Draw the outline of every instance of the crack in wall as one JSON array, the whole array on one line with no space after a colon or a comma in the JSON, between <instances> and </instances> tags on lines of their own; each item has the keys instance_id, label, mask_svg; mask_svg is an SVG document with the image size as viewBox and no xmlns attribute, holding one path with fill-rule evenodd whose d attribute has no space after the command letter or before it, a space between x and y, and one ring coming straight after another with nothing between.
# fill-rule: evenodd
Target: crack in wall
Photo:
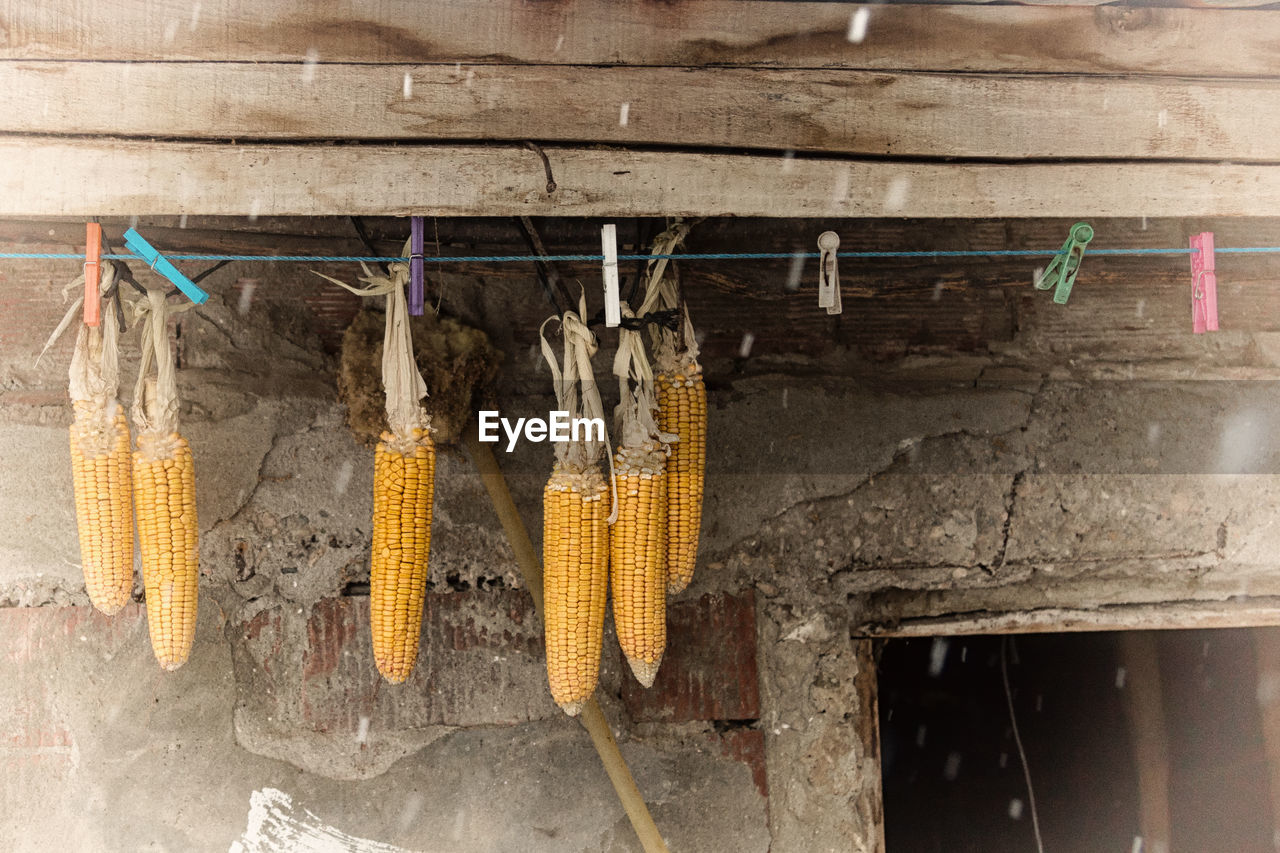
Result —
<instances>
[{"instance_id":1,"label":"crack in wall","mask_svg":"<svg viewBox=\"0 0 1280 853\"><path fill-rule=\"evenodd\" d=\"M994 576L1006 565L1006 557L1010 540L1014 513L1018 490L1026 475L1026 469L1017 472L1014 476L1005 501L1005 518L1002 526L1001 539L996 555L990 566L981 563L977 564L980 569L990 576Z\"/></svg>"},{"instance_id":2,"label":"crack in wall","mask_svg":"<svg viewBox=\"0 0 1280 853\"><path fill-rule=\"evenodd\" d=\"M888 474L913 458L925 443L958 436L987 441L1025 431L1028 427L1022 426L998 432L981 432L962 427L931 432L903 439L896 448L890 451L888 460L876 469L861 476L853 485L838 493L802 498L787 505L765 518L762 522L776 521L791 513L800 509L812 510L846 501L868 486L874 485L876 478ZM757 538L757 534L747 534L734 543L722 549L720 553L728 553L742 547L743 542ZM1033 466L1029 465L1019 475L1023 474Z\"/></svg>"},{"instance_id":3,"label":"crack in wall","mask_svg":"<svg viewBox=\"0 0 1280 853\"><path fill-rule=\"evenodd\" d=\"M1023 483L1028 472L1035 469L1039 460L1032 447L1025 466L1014 474L1005 502L1005 518L1002 526L1001 539L996 556L990 568L979 563L978 567L991 577L1005 567L1013 526L1013 522L1019 488ZM1047 377L1041 376L1040 382L1035 389L1029 392L1029 399L1026 417L1019 431L1024 433L1029 430L1037 413L1037 407L1048 384Z\"/></svg>"},{"instance_id":4,"label":"crack in wall","mask_svg":"<svg viewBox=\"0 0 1280 853\"><path fill-rule=\"evenodd\" d=\"M278 429L273 432L269 444L260 461L255 481L238 507L229 515L216 521L207 531L207 535L212 535L220 531L224 527L238 521L243 513L254 501L263 484L275 481L266 474L267 466L271 456L278 448L280 442L283 438L297 434L297 432L284 429Z\"/></svg>"}]
</instances>

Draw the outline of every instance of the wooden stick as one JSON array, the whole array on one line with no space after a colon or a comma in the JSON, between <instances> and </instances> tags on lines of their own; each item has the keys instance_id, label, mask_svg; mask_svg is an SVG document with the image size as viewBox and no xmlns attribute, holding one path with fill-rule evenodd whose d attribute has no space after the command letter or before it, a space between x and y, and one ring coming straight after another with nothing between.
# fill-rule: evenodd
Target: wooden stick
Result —
<instances>
[{"instance_id":1,"label":"wooden stick","mask_svg":"<svg viewBox=\"0 0 1280 853\"><path fill-rule=\"evenodd\" d=\"M480 442L475 429L470 427L464 430L464 443L479 472L514 552L525 582L539 612L543 610L543 579L541 563L535 551L526 527L512 498L505 479L489 446ZM579 719L590 736L618 797L646 853L667 853L668 849L619 750L610 728L594 696L586 702Z\"/></svg>"},{"instance_id":2,"label":"wooden stick","mask_svg":"<svg viewBox=\"0 0 1280 853\"><path fill-rule=\"evenodd\" d=\"M1273 827L1280 828L1280 702L1275 690L1280 669L1280 631L1269 628L1253 630L1252 635L1255 652L1259 706L1265 757L1270 781L1269 787Z\"/></svg>"},{"instance_id":3,"label":"wooden stick","mask_svg":"<svg viewBox=\"0 0 1280 853\"><path fill-rule=\"evenodd\" d=\"M1120 632L1118 640L1119 659L1127 674L1127 682L1123 697L1138 784L1139 806L1139 821L1143 850L1169 851L1171 842L1171 818L1170 795L1171 762L1168 731L1164 712L1159 657L1155 634L1144 631Z\"/></svg>"}]
</instances>

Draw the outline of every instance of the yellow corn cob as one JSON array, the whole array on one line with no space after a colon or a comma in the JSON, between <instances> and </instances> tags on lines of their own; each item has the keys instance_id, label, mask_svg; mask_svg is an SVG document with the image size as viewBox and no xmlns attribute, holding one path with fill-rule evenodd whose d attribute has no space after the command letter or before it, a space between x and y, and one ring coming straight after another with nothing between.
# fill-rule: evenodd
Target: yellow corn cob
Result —
<instances>
[{"instance_id":1,"label":"yellow corn cob","mask_svg":"<svg viewBox=\"0 0 1280 853\"><path fill-rule=\"evenodd\" d=\"M619 643L637 680L647 688L653 684L666 646L666 589L667 581L666 536L667 473L665 467L665 451L658 442L634 447L621 447L615 457L614 471L616 478L618 515L610 536L612 603Z\"/></svg>"},{"instance_id":2,"label":"yellow corn cob","mask_svg":"<svg viewBox=\"0 0 1280 853\"><path fill-rule=\"evenodd\" d=\"M133 458L133 484L149 630L154 653L162 668L174 671L188 660L195 634L199 572L198 561L198 529L195 500L194 466L189 444L178 433L139 435Z\"/></svg>"},{"instance_id":3,"label":"yellow corn cob","mask_svg":"<svg viewBox=\"0 0 1280 853\"><path fill-rule=\"evenodd\" d=\"M585 474L570 474L557 465L544 489L544 617L548 679L553 699L571 716L579 713L584 702L593 694L598 680L608 582L610 492L608 485L596 470Z\"/></svg>"},{"instance_id":4,"label":"yellow corn cob","mask_svg":"<svg viewBox=\"0 0 1280 853\"><path fill-rule=\"evenodd\" d=\"M118 612L132 595L134 548L130 440L124 413L119 404L111 403L113 412L104 412L86 403L75 402L75 422L70 429L70 446L79 541L86 589L93 606L108 615Z\"/></svg>"},{"instance_id":5,"label":"yellow corn cob","mask_svg":"<svg viewBox=\"0 0 1280 853\"><path fill-rule=\"evenodd\" d=\"M390 433L383 433L375 455L374 502L370 587L371 626L374 655L379 672L391 683L402 683L410 676L417 657L426 585L432 516L435 461L435 447L428 430L414 429L412 441L398 440Z\"/></svg>"},{"instance_id":6,"label":"yellow corn cob","mask_svg":"<svg viewBox=\"0 0 1280 853\"><path fill-rule=\"evenodd\" d=\"M706 425L707 421L706 392L700 367L694 361L687 369L673 373L659 373L656 377L659 429L664 432L676 434L679 440L671 445L668 466L668 592L674 594L683 591L690 582L695 568L701 521L705 471Z\"/></svg>"}]
</instances>

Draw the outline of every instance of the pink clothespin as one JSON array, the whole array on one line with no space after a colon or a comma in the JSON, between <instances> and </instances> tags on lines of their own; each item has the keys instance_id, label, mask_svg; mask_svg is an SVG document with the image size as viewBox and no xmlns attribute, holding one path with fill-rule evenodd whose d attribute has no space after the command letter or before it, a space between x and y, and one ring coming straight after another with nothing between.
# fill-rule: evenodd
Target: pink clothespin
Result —
<instances>
[{"instance_id":1,"label":"pink clothespin","mask_svg":"<svg viewBox=\"0 0 1280 853\"><path fill-rule=\"evenodd\" d=\"M1203 232L1190 238L1192 271L1193 275L1193 332L1197 334L1219 330L1213 232Z\"/></svg>"}]
</instances>

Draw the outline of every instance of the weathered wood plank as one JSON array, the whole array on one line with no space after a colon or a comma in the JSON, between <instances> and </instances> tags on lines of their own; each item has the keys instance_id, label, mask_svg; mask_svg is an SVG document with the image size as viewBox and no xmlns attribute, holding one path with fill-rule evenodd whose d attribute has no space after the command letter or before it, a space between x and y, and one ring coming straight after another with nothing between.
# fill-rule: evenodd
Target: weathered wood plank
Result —
<instances>
[{"instance_id":1,"label":"weathered wood plank","mask_svg":"<svg viewBox=\"0 0 1280 853\"><path fill-rule=\"evenodd\" d=\"M261 255L363 253L364 248L350 227L335 226L330 236L308 234L299 230L285 232L242 230L246 222L241 218L222 227L210 224L179 227L168 217L142 217L137 227L157 246L162 246L166 252L257 254ZM8 251L20 251L23 244L61 244L69 250L84 250L84 220L68 221L0 220L0 243L10 244ZM122 234L132 224L129 218L106 217L102 220L105 238L114 243L114 248L123 250ZM399 251L388 247L389 254Z\"/></svg>"},{"instance_id":2,"label":"weathered wood plank","mask_svg":"<svg viewBox=\"0 0 1280 853\"><path fill-rule=\"evenodd\" d=\"M413 0L320 4L298 1L251 5L238 0L206 0L198 6L178 0L82 3L75 0L0 1L0 59L204 60L358 62L509 62L559 64L685 65L732 64L922 70L1097 71L1199 75L1255 75L1273 70L1280 44L1275 13L1188 9L1101 7L1091 2L1031 7L966 5L876 5L869 8L865 38L856 44L847 39L855 6L843 4L689 0L679 3L615 3L608 0L532 3L515 0L448 0L433 3L429 15ZM1211 0L1196 6L1244 7L1266 5L1262 0Z\"/></svg>"},{"instance_id":3,"label":"weathered wood plank","mask_svg":"<svg viewBox=\"0 0 1280 853\"><path fill-rule=\"evenodd\" d=\"M1159 654L1155 635L1149 632L1132 631L1121 633L1118 638L1120 664L1126 674L1122 696L1138 786L1139 808L1139 828L1142 839L1142 847L1154 851L1171 849L1170 784L1171 769L1169 732L1162 704L1162 684Z\"/></svg>"},{"instance_id":4,"label":"weathered wood plank","mask_svg":"<svg viewBox=\"0 0 1280 853\"><path fill-rule=\"evenodd\" d=\"M1002 366L986 382L1008 381L1011 372L1058 370L1069 364L1126 379L1158 362L1163 370L1204 378L1239 378L1242 371L1280 363L1264 349L1265 338L1280 335L1280 283L1274 275L1274 256L1222 254L1218 262L1221 333L1202 336L1190 335L1190 273L1185 256L1127 257L1087 255L1069 306L1061 306L1029 285L1036 258L852 259L841 263L846 313L833 318L815 306L816 260L805 261L798 279L791 279L791 261L702 261L679 265L707 359L737 358L745 335L752 334L751 362L762 358L854 352L881 365L898 355L964 351ZM1057 248L1070 220L831 220L728 219L703 221L690 234L689 252L810 251L817 233L832 228L843 236L846 248L867 250ZM190 216L184 229L177 218L142 216L136 226L165 252L244 252L252 255L364 253L344 218L288 219ZM1280 245L1280 221L1272 219L1150 220L1144 231L1139 220L1093 219L1096 247L1180 246L1190 232L1217 230L1219 246ZM537 344L536 330L547 311L529 264L448 264L428 267L432 285L453 294L486 285L514 283L529 301L509 306L514 352ZM444 254L522 254L528 251L510 219L444 219L428 224L428 253L433 253L437 228ZM22 244L39 244L37 251L82 251L84 221L26 221L0 220L0 241L14 241L4 251L23 251ZM595 251L598 220L554 219L538 223L551 251ZM374 217L364 223L381 251L399 252L409 225L405 219ZM598 281L598 264L561 264L568 280ZM104 217L104 230L117 245L129 218ZM633 262L622 266L624 293L637 271ZM636 238L626 224L619 228L624 248ZM345 266L335 274L351 277L357 270ZM316 279L304 291L328 287ZM340 335L341 322L325 331Z\"/></svg>"},{"instance_id":5,"label":"weathered wood plank","mask_svg":"<svg viewBox=\"0 0 1280 853\"><path fill-rule=\"evenodd\" d=\"M897 73L827 70L604 68L494 65L464 69L437 65L322 65L305 75L290 65L242 63L0 63L0 132L171 138L538 141L813 151L882 156L1068 159L1174 159L1280 161L1280 86L1270 80L1189 81L1046 75L1014 76Z\"/></svg>"},{"instance_id":6,"label":"weathered wood plank","mask_svg":"<svg viewBox=\"0 0 1280 853\"><path fill-rule=\"evenodd\" d=\"M705 219L692 230L685 244L690 252L732 252L747 244L757 251L816 251L816 234L829 229L841 234L846 249L885 251L904 250L1057 249L1076 219L1064 218L981 219L823 218L794 221L768 217ZM161 228L166 235L162 245L172 251L202 252L245 247L273 246L277 253L308 254L318 240L356 241L352 223L345 217L152 216L143 214L136 223L129 216L100 218L109 235L136 224L148 234ZM1184 258L1167 257L1153 265L1153 259L1099 256L1095 250L1115 248L1163 248L1184 246L1190 234L1213 230L1219 247L1280 245L1280 218L1254 216L1245 218L1089 218L1095 234L1082 275L1099 268L1136 273L1132 283L1141 286L1143 277L1157 269L1190 270ZM478 248L499 249L504 255L528 250L516 221L502 217L452 217L433 220L428 229L428 251L434 253L437 236L442 250L476 254ZM889 259L881 264L899 273L919 272L921 280L935 268L965 269L967 281L975 286L1024 279L1035 264L1019 258L950 258L926 263L931 269L901 263L906 259ZM26 217L0 220L0 241L80 244L85 237L82 217ZM599 223L586 219L553 217L535 222L549 251L593 250L599 239ZM1273 262L1266 254L1225 255L1219 262L1220 278L1236 280L1238 272L1259 279L1273 279ZM372 239L388 251L399 251L409 232L404 217L372 216L360 220ZM665 227L664 219L656 217L619 224L619 246L631 247L636 239L636 224L642 220L651 236ZM783 260L770 267L770 288L784 290L791 261ZM734 281L742 275L733 263L714 264ZM856 269L842 269L843 277L856 276ZM748 270L765 264L752 261ZM801 271L811 280L814 270ZM905 284L913 275L901 276Z\"/></svg>"},{"instance_id":7,"label":"weathered wood plank","mask_svg":"<svg viewBox=\"0 0 1280 853\"><path fill-rule=\"evenodd\" d=\"M1273 598L1255 597L1249 600L1168 602L1155 604L1121 604L1095 609L1054 607L1012 612L963 614L905 620L893 625L854 625L854 636L886 637L949 636L989 634L1057 633L1085 631L1193 629L1280 626L1280 602Z\"/></svg>"},{"instance_id":8,"label":"weathered wood plank","mask_svg":"<svg viewBox=\"0 0 1280 853\"><path fill-rule=\"evenodd\" d=\"M1273 827L1280 828L1280 697L1277 693L1280 687L1280 631L1262 628L1252 632L1255 653L1258 703L1261 727L1269 779L1269 793Z\"/></svg>"},{"instance_id":9,"label":"weathered wood plank","mask_svg":"<svg viewBox=\"0 0 1280 853\"><path fill-rule=\"evenodd\" d=\"M865 830L868 853L886 853L884 814L883 774L880 744L881 740L877 670L878 659L873 642L868 639L854 639L854 654L857 661L857 670L853 677L855 691L857 695L859 712L854 720L862 755L866 756L876 772L866 785L858 801L858 813L870 818Z\"/></svg>"},{"instance_id":10,"label":"weathered wood plank","mask_svg":"<svg viewBox=\"0 0 1280 853\"><path fill-rule=\"evenodd\" d=\"M1104 216L1273 216L1280 212L1280 167L1268 165L1152 163L984 165L785 158L753 155L554 148L547 150L560 188L548 196L541 164L532 152L513 146L411 146L246 145L78 140L31 136L0 138L0 216L76 216L150 214L355 215L732 216L813 217L828 216L981 217Z\"/></svg>"}]
</instances>

